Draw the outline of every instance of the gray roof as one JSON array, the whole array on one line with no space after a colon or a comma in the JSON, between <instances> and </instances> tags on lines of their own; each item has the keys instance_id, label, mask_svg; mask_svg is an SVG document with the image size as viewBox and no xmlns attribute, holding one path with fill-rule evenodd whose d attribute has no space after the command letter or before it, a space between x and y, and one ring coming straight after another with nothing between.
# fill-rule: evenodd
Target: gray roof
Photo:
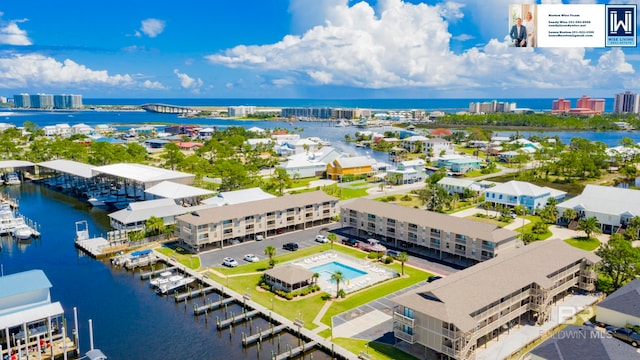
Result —
<instances>
[{"instance_id":1,"label":"gray roof","mask_svg":"<svg viewBox=\"0 0 640 360\"><path fill-rule=\"evenodd\" d=\"M75 161L62 159L47 161L36 164L40 167L43 167L54 170L59 172L63 172L88 179L93 177L92 169L94 168L94 165L87 164Z\"/></svg>"},{"instance_id":2,"label":"gray roof","mask_svg":"<svg viewBox=\"0 0 640 360\"><path fill-rule=\"evenodd\" d=\"M265 192L260 187L251 188L225 192L220 192L217 196L206 199L200 202L204 204L209 204L218 206L231 205L248 202L259 200L270 199L277 197Z\"/></svg>"},{"instance_id":3,"label":"gray roof","mask_svg":"<svg viewBox=\"0 0 640 360\"><path fill-rule=\"evenodd\" d=\"M127 208L110 213L108 216L113 219L123 224L133 224L139 222L148 220L152 216L160 218L181 215L193 210L189 208L177 205L173 199L168 199L160 199L131 203Z\"/></svg>"},{"instance_id":4,"label":"gray roof","mask_svg":"<svg viewBox=\"0 0 640 360\"><path fill-rule=\"evenodd\" d=\"M261 215L269 212L282 210L283 211L289 208L301 207L311 204L335 201L339 199L328 195L321 190L312 192L282 196L271 199L266 199L246 202L237 204L205 209L196 211L176 217L177 219L195 225L203 225L225 219L234 219L254 215Z\"/></svg>"},{"instance_id":5,"label":"gray roof","mask_svg":"<svg viewBox=\"0 0 640 360\"><path fill-rule=\"evenodd\" d=\"M23 272L1 276L0 277L0 299L45 289L50 289L52 285L45 274L42 270L30 270Z\"/></svg>"},{"instance_id":6,"label":"gray roof","mask_svg":"<svg viewBox=\"0 0 640 360\"><path fill-rule=\"evenodd\" d=\"M411 223L424 227L440 229L441 231L450 232L497 243L517 236L516 232L491 224L463 218L454 217L449 215L382 202L369 199L360 198L352 201L347 204L341 204L341 209L350 209L383 217Z\"/></svg>"},{"instance_id":7,"label":"gray roof","mask_svg":"<svg viewBox=\"0 0 640 360\"><path fill-rule=\"evenodd\" d=\"M371 166L377 162L373 159L366 156L358 156L354 157L346 157L335 159L333 163L337 163L343 168L351 168L356 167Z\"/></svg>"},{"instance_id":8,"label":"gray roof","mask_svg":"<svg viewBox=\"0 0 640 360\"><path fill-rule=\"evenodd\" d=\"M453 324L463 331L472 331L477 325L472 313L528 285L535 283L544 288L549 288L554 284L548 275L570 264L585 258L594 263L600 260L595 254L575 248L558 239L551 239L519 248L473 266L442 279L425 285L392 299L395 303L412 308L416 311Z\"/></svg>"},{"instance_id":9,"label":"gray roof","mask_svg":"<svg viewBox=\"0 0 640 360\"><path fill-rule=\"evenodd\" d=\"M15 168L30 167L36 165L33 163L28 161L18 160L3 160L5 161L0 161L0 169Z\"/></svg>"},{"instance_id":10,"label":"gray roof","mask_svg":"<svg viewBox=\"0 0 640 360\"><path fill-rule=\"evenodd\" d=\"M195 175L182 172L169 170L147 165L130 163L117 163L119 164L114 164L96 167L92 168L95 174L105 174L132 180L142 183L151 183L160 182L166 180L171 180L189 178L194 178Z\"/></svg>"},{"instance_id":11,"label":"gray roof","mask_svg":"<svg viewBox=\"0 0 640 360\"><path fill-rule=\"evenodd\" d=\"M282 265L265 271L264 273L269 276L277 279L284 283L289 284L294 284L306 281L312 279L314 272L306 269L300 266L292 265Z\"/></svg>"},{"instance_id":12,"label":"gray roof","mask_svg":"<svg viewBox=\"0 0 640 360\"><path fill-rule=\"evenodd\" d=\"M558 208L565 209L569 208L576 209L580 207L585 210L603 214L618 216L623 213L628 212L634 216L640 216L640 191L636 190L604 186L593 185L587 184L582 193L582 194L561 203L557 205Z\"/></svg>"},{"instance_id":13,"label":"gray roof","mask_svg":"<svg viewBox=\"0 0 640 360\"><path fill-rule=\"evenodd\" d=\"M640 318L640 279L636 279L628 283L605 298L604 300L597 304L597 307L601 307L638 318Z\"/></svg>"},{"instance_id":14,"label":"gray roof","mask_svg":"<svg viewBox=\"0 0 640 360\"><path fill-rule=\"evenodd\" d=\"M196 187L177 183L168 181L163 181L158 184L151 187L145 190L146 194L147 193L165 198L174 199L179 199L202 196L209 195L215 193L212 191Z\"/></svg>"},{"instance_id":15,"label":"gray roof","mask_svg":"<svg viewBox=\"0 0 640 360\"><path fill-rule=\"evenodd\" d=\"M508 182L497 185L488 191L495 193L499 193L514 196L531 196L535 197L540 196L547 194L554 197L560 196L567 193L565 192L547 187L541 187L531 183L527 182L517 181L513 180Z\"/></svg>"},{"instance_id":16,"label":"gray roof","mask_svg":"<svg viewBox=\"0 0 640 360\"><path fill-rule=\"evenodd\" d=\"M630 345L605 334L593 328L585 326L570 325L565 328L529 352L541 358L551 360L586 359L613 360L626 359L624 360L640 359L640 355L635 348Z\"/></svg>"}]
</instances>

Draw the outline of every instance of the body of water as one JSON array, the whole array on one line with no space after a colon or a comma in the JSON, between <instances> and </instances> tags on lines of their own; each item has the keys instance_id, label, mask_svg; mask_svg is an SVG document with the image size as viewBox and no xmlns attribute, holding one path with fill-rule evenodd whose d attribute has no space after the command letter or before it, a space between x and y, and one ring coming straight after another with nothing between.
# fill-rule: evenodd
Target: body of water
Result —
<instances>
[{"instance_id":1,"label":"body of water","mask_svg":"<svg viewBox=\"0 0 640 360\"><path fill-rule=\"evenodd\" d=\"M92 319L95 347L101 349L111 359L243 359L270 358L272 351L278 353L286 351L286 345L297 345L297 339L292 334L281 334L279 352L277 338L264 342L260 350L255 346L244 349L241 344L242 332L249 333L249 324L237 324L230 335L229 330L217 331L215 323L216 316L224 317L223 311L209 314L207 323L204 316L197 317L193 316L193 302L177 305L172 297L159 297L149 286L148 281L140 280L139 274L111 267L108 261L98 261L85 255L74 247L75 221L87 220L92 236L107 231L108 220L105 211L91 209L84 203L40 185L25 183L18 186L5 187L2 191L19 200L21 213L40 224L42 237L27 243L19 243L8 237L2 238L2 249L0 253L0 262L5 275L33 269L42 269L52 283L51 298L62 303L69 326L73 327L73 307L77 307L78 311L81 341L81 353L89 349L88 319ZM257 327L268 329L268 321L257 317L252 323L254 334ZM240 305L233 305L227 309L238 315L242 311ZM315 351L314 358L325 359L331 357ZM218 301L218 295L209 294L210 301ZM193 300L199 305L205 303L203 297Z\"/></svg>"}]
</instances>

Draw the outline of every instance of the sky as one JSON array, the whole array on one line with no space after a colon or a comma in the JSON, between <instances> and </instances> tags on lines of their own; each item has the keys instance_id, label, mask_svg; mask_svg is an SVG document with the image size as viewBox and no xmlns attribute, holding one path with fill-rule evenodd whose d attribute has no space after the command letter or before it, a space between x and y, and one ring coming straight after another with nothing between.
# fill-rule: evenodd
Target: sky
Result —
<instances>
[{"instance_id":1,"label":"sky","mask_svg":"<svg viewBox=\"0 0 640 360\"><path fill-rule=\"evenodd\" d=\"M55 6L46 0L0 1L0 95L9 97L21 93L80 94L87 98L307 98L330 99L405 98L496 98L611 97L616 93L627 91L640 92L640 51L636 48L515 48L509 46L509 3L536 3L524 0L459 0L455 1L381 0L193 0L171 1L113 0L106 2L68 0ZM605 4L598 1L583 0L564 3ZM614 3L635 3L639 1L619 0ZM563 3L558 0L537 3Z\"/></svg>"}]
</instances>

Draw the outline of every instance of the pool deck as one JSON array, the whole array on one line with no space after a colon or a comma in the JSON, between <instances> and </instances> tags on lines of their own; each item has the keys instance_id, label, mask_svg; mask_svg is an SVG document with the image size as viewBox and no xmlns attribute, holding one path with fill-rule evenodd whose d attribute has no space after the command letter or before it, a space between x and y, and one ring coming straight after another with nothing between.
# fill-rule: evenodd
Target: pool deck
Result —
<instances>
[{"instance_id":1,"label":"pool deck","mask_svg":"<svg viewBox=\"0 0 640 360\"><path fill-rule=\"evenodd\" d=\"M310 269L319 266L333 262L336 262L363 272L366 273L347 280L341 284L341 289L348 293L356 291L397 276L398 274L395 272L377 265L367 260L362 260L332 251L327 251L302 259L297 260L291 263L302 267L306 269ZM335 296L336 292L336 285L319 277L318 284L322 290L330 294Z\"/></svg>"}]
</instances>

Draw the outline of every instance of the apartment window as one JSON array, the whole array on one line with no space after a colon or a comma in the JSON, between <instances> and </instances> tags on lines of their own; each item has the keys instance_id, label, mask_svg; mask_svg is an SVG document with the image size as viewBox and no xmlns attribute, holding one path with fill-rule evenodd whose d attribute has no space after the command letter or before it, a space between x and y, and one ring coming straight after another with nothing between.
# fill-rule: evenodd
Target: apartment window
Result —
<instances>
[{"instance_id":1,"label":"apartment window","mask_svg":"<svg viewBox=\"0 0 640 360\"><path fill-rule=\"evenodd\" d=\"M232 220L223 220L222 223L224 225L231 224L232 222Z\"/></svg>"},{"instance_id":2,"label":"apartment window","mask_svg":"<svg viewBox=\"0 0 640 360\"><path fill-rule=\"evenodd\" d=\"M405 317L413 319L414 317L414 313L413 309L406 307L404 307L404 311L403 314Z\"/></svg>"},{"instance_id":3,"label":"apartment window","mask_svg":"<svg viewBox=\"0 0 640 360\"><path fill-rule=\"evenodd\" d=\"M254 221L254 216L247 216L246 218L245 216L245 221Z\"/></svg>"},{"instance_id":4,"label":"apartment window","mask_svg":"<svg viewBox=\"0 0 640 360\"><path fill-rule=\"evenodd\" d=\"M375 221L376 217L376 215L370 214L367 215L368 219L373 220Z\"/></svg>"},{"instance_id":5,"label":"apartment window","mask_svg":"<svg viewBox=\"0 0 640 360\"><path fill-rule=\"evenodd\" d=\"M223 232L224 235L227 235L232 233L234 231L231 229L225 229Z\"/></svg>"},{"instance_id":6,"label":"apartment window","mask_svg":"<svg viewBox=\"0 0 640 360\"><path fill-rule=\"evenodd\" d=\"M206 230L208 225L206 224L202 224L204 225L198 225L197 229L200 230Z\"/></svg>"}]
</instances>

